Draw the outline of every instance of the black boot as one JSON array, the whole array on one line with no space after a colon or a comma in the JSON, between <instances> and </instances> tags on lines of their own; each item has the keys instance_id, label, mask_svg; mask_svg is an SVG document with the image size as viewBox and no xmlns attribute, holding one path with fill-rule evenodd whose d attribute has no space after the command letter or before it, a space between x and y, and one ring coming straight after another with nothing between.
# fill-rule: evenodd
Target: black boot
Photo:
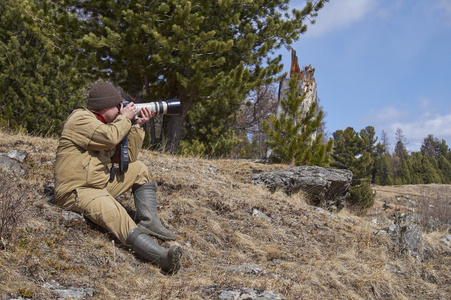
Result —
<instances>
[{"instance_id":1,"label":"black boot","mask_svg":"<svg viewBox=\"0 0 451 300\"><path fill-rule=\"evenodd\" d=\"M180 267L180 260L182 255L182 251L181 247L177 246L172 246L168 251L162 248L153 240L147 235L142 232L139 228L134 228L136 229L131 230L127 238L126 243L132 247L132 248L139 256L156 265L159 266L162 272L167 275L174 275L179 271Z\"/></svg>"},{"instance_id":2,"label":"black boot","mask_svg":"<svg viewBox=\"0 0 451 300\"><path fill-rule=\"evenodd\" d=\"M162 225L157 214L156 191L157 188L155 183L147 183L140 186L133 187L133 192L135 205L137 212L138 218L140 221L137 225L144 233L155 236L164 240L176 240L176 235L168 230Z\"/></svg>"}]
</instances>

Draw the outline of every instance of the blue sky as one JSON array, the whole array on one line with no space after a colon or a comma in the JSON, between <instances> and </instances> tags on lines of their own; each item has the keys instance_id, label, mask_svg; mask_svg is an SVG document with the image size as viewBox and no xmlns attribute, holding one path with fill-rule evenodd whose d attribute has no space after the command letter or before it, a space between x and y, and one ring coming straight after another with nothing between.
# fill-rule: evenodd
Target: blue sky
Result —
<instances>
[{"instance_id":1,"label":"blue sky","mask_svg":"<svg viewBox=\"0 0 451 300\"><path fill-rule=\"evenodd\" d=\"M330 0L319 13L316 24L308 26L308 31L292 46L296 50L301 70L307 64L311 64L315 69L318 97L326 114L326 128L330 135L337 130L353 127L357 132L369 125L374 126L379 138L383 129L387 133L393 150L397 128L401 128L407 141L406 147L410 151L418 151L425 137L431 133L437 138L446 140L451 148L451 0ZM284 49L283 54L284 71L288 72L291 64L291 53ZM306 4L304 0L290 1L292 7L301 8Z\"/></svg>"}]
</instances>

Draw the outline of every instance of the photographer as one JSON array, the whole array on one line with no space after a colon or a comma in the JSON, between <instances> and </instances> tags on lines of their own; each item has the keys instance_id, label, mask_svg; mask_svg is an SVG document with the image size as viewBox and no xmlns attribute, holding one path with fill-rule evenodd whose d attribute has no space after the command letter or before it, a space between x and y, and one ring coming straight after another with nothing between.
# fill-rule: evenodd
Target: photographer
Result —
<instances>
[{"instance_id":1,"label":"photographer","mask_svg":"<svg viewBox=\"0 0 451 300\"><path fill-rule=\"evenodd\" d=\"M57 204L66 209L81 213L97 224L112 232L123 244L131 246L135 252L145 259L159 266L163 273L174 274L180 269L181 247L173 246L168 250L163 249L152 239L147 234L156 236L165 240L175 240L177 236L162 226L157 214L156 193L156 185L150 181L149 173L145 164L137 160L144 137L144 130L140 127L154 117L155 113L146 108L141 110L140 116L133 125L131 121L135 116L137 110L132 102L124 107L121 103L122 99L121 95L110 83L96 83L90 91L86 109L76 109L69 116L63 125L63 129L57 150L55 169L55 197ZM136 224L123 207L115 198L131 188L132 189L139 222ZM129 162L127 172L119 172L114 166L120 151L115 150L125 137L127 137Z\"/></svg>"}]
</instances>

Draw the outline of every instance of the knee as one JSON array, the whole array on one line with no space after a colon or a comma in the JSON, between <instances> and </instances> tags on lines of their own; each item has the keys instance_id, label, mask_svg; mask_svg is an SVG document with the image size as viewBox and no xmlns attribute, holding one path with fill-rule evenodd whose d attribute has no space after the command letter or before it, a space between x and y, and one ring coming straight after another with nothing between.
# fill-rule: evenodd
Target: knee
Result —
<instances>
[{"instance_id":1,"label":"knee","mask_svg":"<svg viewBox=\"0 0 451 300\"><path fill-rule=\"evenodd\" d=\"M122 218L121 215L120 211L116 208L112 207L111 208L103 212L101 218L102 218L104 223L108 226L111 226L111 224Z\"/></svg>"},{"instance_id":2,"label":"knee","mask_svg":"<svg viewBox=\"0 0 451 300\"><path fill-rule=\"evenodd\" d=\"M114 198L107 196L102 197L98 197L89 202L89 204L84 207L84 215L100 226L109 228L116 221L121 219L121 215L123 214L119 205Z\"/></svg>"},{"instance_id":3,"label":"knee","mask_svg":"<svg viewBox=\"0 0 451 300\"><path fill-rule=\"evenodd\" d=\"M140 184L144 184L145 182L149 182L150 180L148 168L144 163L140 161L136 161L136 162L131 163L129 169L130 167L134 168L135 172L136 172L136 177L139 185Z\"/></svg>"}]
</instances>

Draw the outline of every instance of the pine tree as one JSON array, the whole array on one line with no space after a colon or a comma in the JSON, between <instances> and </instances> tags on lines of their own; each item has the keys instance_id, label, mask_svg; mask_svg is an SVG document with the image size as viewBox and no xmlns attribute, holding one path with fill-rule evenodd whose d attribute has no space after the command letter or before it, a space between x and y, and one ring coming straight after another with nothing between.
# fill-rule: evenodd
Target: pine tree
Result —
<instances>
[{"instance_id":1,"label":"pine tree","mask_svg":"<svg viewBox=\"0 0 451 300\"><path fill-rule=\"evenodd\" d=\"M386 181L385 180L385 185L394 185L394 182L391 176L389 175L388 174Z\"/></svg>"},{"instance_id":2,"label":"pine tree","mask_svg":"<svg viewBox=\"0 0 451 300\"><path fill-rule=\"evenodd\" d=\"M384 185L389 185L393 184L393 182L391 178L393 177L393 171L392 158L390 154L386 153L381 155L377 162L377 164L375 168L376 172L375 173L374 182L375 184Z\"/></svg>"},{"instance_id":3,"label":"pine tree","mask_svg":"<svg viewBox=\"0 0 451 300\"><path fill-rule=\"evenodd\" d=\"M347 200L350 205L360 209L365 210L373 205L375 196L372 192L370 187L372 171L374 161L371 157L371 154L366 151L368 144L368 139L360 136L352 127L348 127L345 131L338 130L333 133L334 141L334 150L332 154L333 161L331 165L334 167L347 169L353 172L353 178L350 193Z\"/></svg>"},{"instance_id":4,"label":"pine tree","mask_svg":"<svg viewBox=\"0 0 451 300\"><path fill-rule=\"evenodd\" d=\"M373 126L368 126L366 127L360 131L360 137L363 139L365 151L370 154L373 161L373 166L371 172L371 181L374 182L374 176L375 178L377 164L380 158L380 151L381 151L380 147L384 147L379 143L377 143L378 138L376 136L375 131Z\"/></svg>"},{"instance_id":5,"label":"pine tree","mask_svg":"<svg viewBox=\"0 0 451 300\"><path fill-rule=\"evenodd\" d=\"M401 161L401 166L399 180L400 184L411 184L412 182L410 168L411 170L410 162L409 158L403 158Z\"/></svg>"},{"instance_id":6,"label":"pine tree","mask_svg":"<svg viewBox=\"0 0 451 300\"><path fill-rule=\"evenodd\" d=\"M84 102L82 94L85 81L77 71L76 60L68 46L69 42L70 19L65 13L60 11L58 5L52 1L12 0L8 0L0 2L0 88L1 92L0 97L0 124L40 134L51 134L60 132L60 124L74 107L79 106ZM61 29L65 28L66 32Z\"/></svg>"},{"instance_id":7,"label":"pine tree","mask_svg":"<svg viewBox=\"0 0 451 300\"><path fill-rule=\"evenodd\" d=\"M161 139L168 148L176 149L182 136L188 145L202 145L206 149L221 144L225 152L230 146L227 141L234 138L228 129L236 113L249 91L271 81L273 77L281 71L281 57L270 57L279 47L288 46L307 30L305 20L313 20L325 1L307 2L305 9L290 11L286 0L233 2L229 0L219 1L202 0L193 2L180 0L158 1L108 1L86 0L63 0L70 10L80 15L85 24L79 28L85 35L78 43L87 54L96 58L97 65L93 71L108 77L132 95L142 97L143 101L159 101L177 97L181 99L183 113L179 116L164 116ZM190 132L181 134L186 123Z\"/></svg>"},{"instance_id":8,"label":"pine tree","mask_svg":"<svg viewBox=\"0 0 451 300\"><path fill-rule=\"evenodd\" d=\"M420 152L424 155L428 155L436 159L441 155L446 155L449 151L449 149L447 145L445 140L439 141L439 139L434 137L432 134L429 134L424 140L421 146Z\"/></svg>"},{"instance_id":9,"label":"pine tree","mask_svg":"<svg viewBox=\"0 0 451 300\"><path fill-rule=\"evenodd\" d=\"M438 168L434 167L434 159L428 155L425 155L422 160L422 171L421 173L423 182L426 184L437 183L441 183L441 178L438 172L437 171Z\"/></svg>"},{"instance_id":10,"label":"pine tree","mask_svg":"<svg viewBox=\"0 0 451 300\"><path fill-rule=\"evenodd\" d=\"M451 183L451 163L446 159L444 155L440 155L438 159L438 166L441 171L442 175L443 173L443 178L442 182L447 184Z\"/></svg>"},{"instance_id":11,"label":"pine tree","mask_svg":"<svg viewBox=\"0 0 451 300\"><path fill-rule=\"evenodd\" d=\"M262 120L263 129L270 139L266 142L273 152L274 159L281 162L297 165L312 165L325 166L329 164L330 160L330 154L334 142L330 139L327 144L323 144L323 135L317 132L321 125L323 114L321 110L317 111L317 104L313 103L310 107L304 107L305 93L300 95L298 89L299 81L296 77L292 77L289 82L290 90L286 99L281 99L281 105L285 113L281 113L278 117L271 115L269 122Z\"/></svg>"},{"instance_id":12,"label":"pine tree","mask_svg":"<svg viewBox=\"0 0 451 300\"><path fill-rule=\"evenodd\" d=\"M422 178L423 170L423 162L422 164L423 159L423 155L419 152L412 152L411 155L411 164L412 168L411 177L412 184L423 184L423 176Z\"/></svg>"}]
</instances>

